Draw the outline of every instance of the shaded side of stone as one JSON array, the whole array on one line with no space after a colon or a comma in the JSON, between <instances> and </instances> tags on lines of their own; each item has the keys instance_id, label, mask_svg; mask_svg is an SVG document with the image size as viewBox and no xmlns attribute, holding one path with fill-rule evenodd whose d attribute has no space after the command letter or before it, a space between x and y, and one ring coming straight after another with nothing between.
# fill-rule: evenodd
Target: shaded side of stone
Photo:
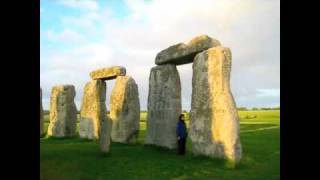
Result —
<instances>
[{"instance_id":1,"label":"shaded side of stone","mask_svg":"<svg viewBox=\"0 0 320 180\"><path fill-rule=\"evenodd\" d=\"M111 140L112 122L110 118L106 116L105 118L101 120L101 132L99 140L100 146L100 148L101 152L106 153L110 152Z\"/></svg>"},{"instance_id":2,"label":"shaded side of stone","mask_svg":"<svg viewBox=\"0 0 320 180\"><path fill-rule=\"evenodd\" d=\"M116 142L125 143L133 143L137 141L138 134L139 130L140 112L140 105L139 98L138 87L136 83L132 77L128 76L118 76L114 87L112 91L110 103L110 118L112 121L112 141Z\"/></svg>"},{"instance_id":3,"label":"shaded side of stone","mask_svg":"<svg viewBox=\"0 0 320 180\"><path fill-rule=\"evenodd\" d=\"M149 82L148 109L147 120L146 141L145 139L146 144L150 144L167 148L171 149L175 149L177 147L176 126L178 118L181 113L181 87L179 74L175 65L169 64L164 65L160 65L152 68L150 73Z\"/></svg>"}]
</instances>

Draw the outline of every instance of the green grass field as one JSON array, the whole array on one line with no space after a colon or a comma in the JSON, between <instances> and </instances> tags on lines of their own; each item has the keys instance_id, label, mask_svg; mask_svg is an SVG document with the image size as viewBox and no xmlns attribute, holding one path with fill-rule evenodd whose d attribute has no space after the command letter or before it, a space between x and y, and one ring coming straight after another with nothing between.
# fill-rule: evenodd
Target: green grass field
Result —
<instances>
[{"instance_id":1,"label":"green grass field","mask_svg":"<svg viewBox=\"0 0 320 180\"><path fill-rule=\"evenodd\" d=\"M106 156L102 156L99 151L99 143L77 138L69 139L63 139L49 138L45 137L40 139L40 176L42 180L125 180L129 179L140 180L146 179L183 180L211 179L209 180L276 180L280 179L280 111L240 111L239 113L241 120L241 139L243 151L243 157L238 167L233 169L226 168L224 160L211 159L206 157L192 155L191 150L192 144L189 139L187 143L187 154L183 157L177 156L175 151L172 151L143 145L145 133L145 123L146 113L141 113L141 130L139 136L139 143L134 145L128 145L116 143L112 143L110 153Z\"/></svg>"}]
</instances>

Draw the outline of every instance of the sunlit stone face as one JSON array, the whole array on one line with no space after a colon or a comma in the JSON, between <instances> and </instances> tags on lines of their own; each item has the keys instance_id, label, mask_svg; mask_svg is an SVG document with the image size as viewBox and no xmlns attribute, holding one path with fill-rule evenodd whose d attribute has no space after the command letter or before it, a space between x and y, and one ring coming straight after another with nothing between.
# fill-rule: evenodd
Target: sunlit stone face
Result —
<instances>
[{"instance_id":1,"label":"sunlit stone face","mask_svg":"<svg viewBox=\"0 0 320 180\"><path fill-rule=\"evenodd\" d=\"M62 86L57 86L53 87L51 92L50 109L50 123L48 129L48 134L49 136L60 137L71 137L76 135L76 129L77 111L76 106L74 102L75 93L75 89L73 85L60 85Z\"/></svg>"},{"instance_id":2,"label":"sunlit stone face","mask_svg":"<svg viewBox=\"0 0 320 180\"><path fill-rule=\"evenodd\" d=\"M104 80L109 80L114 79L118 76L122 76L126 75L126 69L124 67L118 66L112 66L114 67L109 67L100 69L93 71L90 73L90 77L94 80L99 80L97 79Z\"/></svg>"},{"instance_id":3,"label":"sunlit stone face","mask_svg":"<svg viewBox=\"0 0 320 180\"><path fill-rule=\"evenodd\" d=\"M198 54L195 58L193 66L193 85L190 127L190 136L193 143L193 152L196 154L201 154L213 157L226 158L238 163L241 158L241 148L239 132L239 119L234 100L230 88L231 54L230 48L218 47L210 48L208 50Z\"/></svg>"},{"instance_id":4,"label":"sunlit stone face","mask_svg":"<svg viewBox=\"0 0 320 180\"><path fill-rule=\"evenodd\" d=\"M106 96L106 84L104 81L100 80L92 80L86 84L84 88L84 92L80 113L80 119L79 134L81 138L93 139L97 139L99 138L100 130L100 122L105 118L106 114L106 108L105 104Z\"/></svg>"}]
</instances>

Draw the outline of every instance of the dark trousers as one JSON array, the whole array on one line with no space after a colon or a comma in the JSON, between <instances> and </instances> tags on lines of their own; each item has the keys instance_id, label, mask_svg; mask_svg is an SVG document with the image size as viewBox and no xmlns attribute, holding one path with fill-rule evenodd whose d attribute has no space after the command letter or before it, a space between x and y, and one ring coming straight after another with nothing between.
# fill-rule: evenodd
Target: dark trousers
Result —
<instances>
[{"instance_id":1,"label":"dark trousers","mask_svg":"<svg viewBox=\"0 0 320 180\"><path fill-rule=\"evenodd\" d=\"M183 155L185 154L185 148L186 142L186 138L182 138L178 140L178 154Z\"/></svg>"}]
</instances>

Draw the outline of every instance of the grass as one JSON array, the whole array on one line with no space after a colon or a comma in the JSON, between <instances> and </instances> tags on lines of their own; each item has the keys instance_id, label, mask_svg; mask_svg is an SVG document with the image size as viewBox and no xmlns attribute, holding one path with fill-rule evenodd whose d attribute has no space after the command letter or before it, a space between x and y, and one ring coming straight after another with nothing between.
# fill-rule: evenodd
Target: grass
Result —
<instances>
[{"instance_id":1,"label":"grass","mask_svg":"<svg viewBox=\"0 0 320 180\"><path fill-rule=\"evenodd\" d=\"M231 180L235 179L244 180L271 180L280 179L280 111L239 111L241 128L241 140L243 148L243 157L239 166L235 169L227 169L224 161L212 159L205 157L192 155L191 150L192 145L189 138L187 145L187 154L182 157L176 155L176 152L160 148L143 145L145 133L145 122L141 121L141 130L139 136L138 144L128 145L116 143L112 143L110 153L106 156L100 155L98 143L77 138L68 139L48 138L47 137L40 139L40 176L42 180L119 180L127 179L138 180L148 179L183 180L190 179ZM141 119L145 118L145 114L142 114Z\"/></svg>"}]
</instances>

